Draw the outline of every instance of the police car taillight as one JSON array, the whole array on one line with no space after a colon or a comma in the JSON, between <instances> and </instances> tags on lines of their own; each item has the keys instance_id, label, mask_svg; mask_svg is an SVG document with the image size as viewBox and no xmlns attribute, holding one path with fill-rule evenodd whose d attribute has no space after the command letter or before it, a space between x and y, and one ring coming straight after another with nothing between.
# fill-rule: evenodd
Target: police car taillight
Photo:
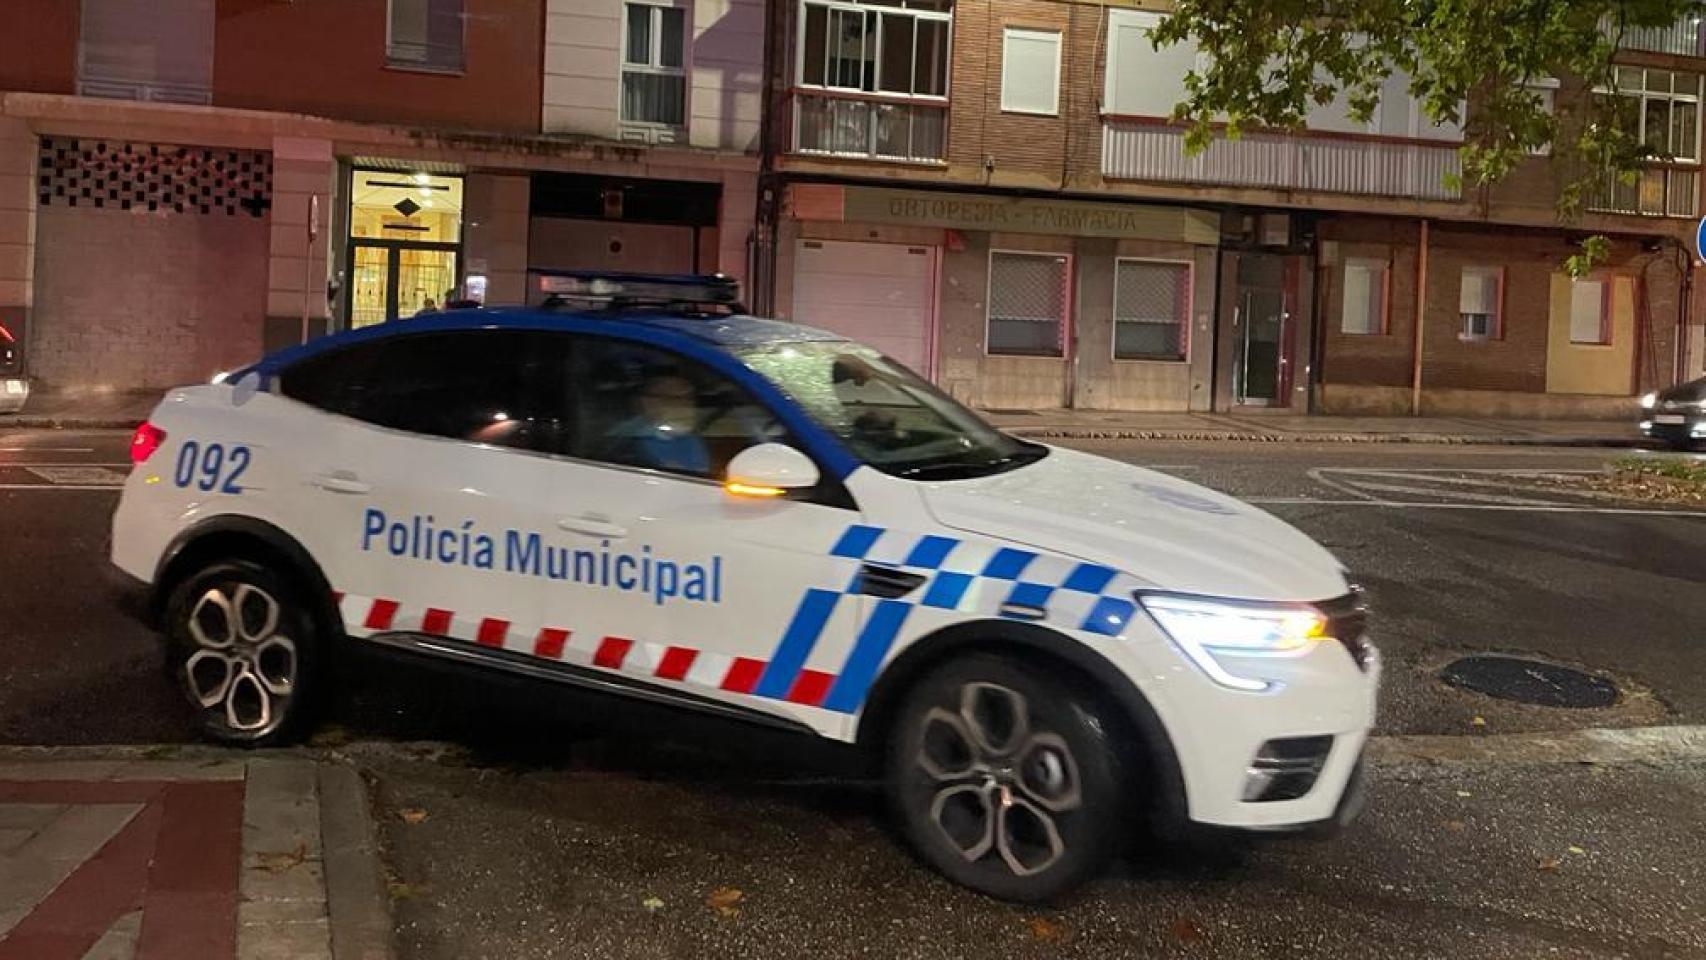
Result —
<instances>
[{"instance_id":1,"label":"police car taillight","mask_svg":"<svg viewBox=\"0 0 1706 960\"><path fill-rule=\"evenodd\" d=\"M167 432L145 421L135 431L130 443L130 457L133 465L139 465L148 460L163 444L167 437Z\"/></svg>"}]
</instances>

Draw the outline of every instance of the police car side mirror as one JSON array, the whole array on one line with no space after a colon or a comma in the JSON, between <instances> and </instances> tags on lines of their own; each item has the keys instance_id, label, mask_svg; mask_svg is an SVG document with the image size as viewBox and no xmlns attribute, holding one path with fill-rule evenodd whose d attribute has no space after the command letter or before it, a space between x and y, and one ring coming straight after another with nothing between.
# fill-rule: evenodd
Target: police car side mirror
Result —
<instances>
[{"instance_id":1,"label":"police car side mirror","mask_svg":"<svg viewBox=\"0 0 1706 960\"><path fill-rule=\"evenodd\" d=\"M814 487L820 479L820 473L811 459L795 448L778 442L767 442L750 447L737 454L729 463L724 484L725 491L732 495L746 497L779 497L792 490Z\"/></svg>"}]
</instances>

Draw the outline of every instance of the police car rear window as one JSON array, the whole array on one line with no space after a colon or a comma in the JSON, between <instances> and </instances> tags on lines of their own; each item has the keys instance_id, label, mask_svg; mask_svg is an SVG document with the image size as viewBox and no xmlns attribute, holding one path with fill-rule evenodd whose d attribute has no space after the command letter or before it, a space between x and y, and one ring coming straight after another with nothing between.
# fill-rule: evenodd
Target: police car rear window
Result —
<instances>
[{"instance_id":1,"label":"police car rear window","mask_svg":"<svg viewBox=\"0 0 1706 960\"><path fill-rule=\"evenodd\" d=\"M564 334L527 330L471 330L387 337L309 357L280 372L278 389L283 395L326 411L387 428L427 435L551 453L567 452L574 446L566 387L568 339Z\"/></svg>"}]
</instances>

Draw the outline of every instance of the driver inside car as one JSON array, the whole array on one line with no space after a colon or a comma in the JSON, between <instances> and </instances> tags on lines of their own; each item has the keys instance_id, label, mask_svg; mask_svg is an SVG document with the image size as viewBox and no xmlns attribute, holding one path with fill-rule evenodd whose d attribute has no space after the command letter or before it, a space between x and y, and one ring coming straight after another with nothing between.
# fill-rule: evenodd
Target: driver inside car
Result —
<instances>
[{"instance_id":1,"label":"driver inside car","mask_svg":"<svg viewBox=\"0 0 1706 960\"><path fill-rule=\"evenodd\" d=\"M676 373L660 371L649 375L642 386L636 414L616 427L611 433L624 439L636 464L657 469L703 475L709 473L711 464L710 452L699 430L699 406L696 388L690 380Z\"/></svg>"}]
</instances>

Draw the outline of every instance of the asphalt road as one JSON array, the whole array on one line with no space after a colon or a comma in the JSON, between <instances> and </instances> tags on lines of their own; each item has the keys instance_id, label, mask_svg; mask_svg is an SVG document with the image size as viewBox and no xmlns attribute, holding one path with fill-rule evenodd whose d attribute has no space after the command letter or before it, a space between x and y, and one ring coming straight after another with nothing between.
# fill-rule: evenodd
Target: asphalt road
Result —
<instances>
[{"instance_id":1,"label":"asphalt road","mask_svg":"<svg viewBox=\"0 0 1706 960\"><path fill-rule=\"evenodd\" d=\"M1388 668L1379 730L1386 733L1456 733L1706 721L1706 654L1697 628L1706 619L1706 517L1563 493L1536 476L1598 470L1611 454L1599 451L1453 446L1083 442L1084 449L1177 474L1251 500L1303 529L1333 550L1369 591ZM0 431L0 743L174 742L191 737L186 711L160 676L154 639L107 601L104 542L126 464L126 434L116 432ZM512 736L509 720L493 721L489 693L415 670L388 666L357 671L333 706L330 721L358 735L408 739ZM1618 705L1602 710L1573 711L1515 705L1446 688L1434 677L1439 667L1463 653L1491 650L1537 655L1613 677L1625 694Z\"/></svg>"},{"instance_id":2,"label":"asphalt road","mask_svg":"<svg viewBox=\"0 0 1706 960\"><path fill-rule=\"evenodd\" d=\"M1014 908L959 890L910 860L885 828L877 792L839 765L847 757L780 734L578 698L549 701L412 667L360 664L344 684L316 743L351 756L369 776L384 835L402 957L429 960L470 957L1464 957L1706 957L1699 837L1706 833L1706 769L1694 761L1663 766L1379 764L1370 812L1335 842L1275 841L1237 852L1136 851L1079 894L1048 908ZM1706 619L1706 517L1575 495L1545 477L1600 469L1608 453L1514 448L1332 445L1084 443L1084 448L1185 476L1259 503L1331 547L1369 590L1388 667L1380 732L1465 734L1628 724L1706 722L1706 656L1696 627ZM108 521L126 465L121 433L0 432L0 743L166 743L190 739L189 716L159 670L155 640L108 603L101 584ZM1580 711L1515 706L1444 687L1433 671L1462 652L1520 651L1614 676L1625 694L1614 708Z\"/></svg>"}]
</instances>

